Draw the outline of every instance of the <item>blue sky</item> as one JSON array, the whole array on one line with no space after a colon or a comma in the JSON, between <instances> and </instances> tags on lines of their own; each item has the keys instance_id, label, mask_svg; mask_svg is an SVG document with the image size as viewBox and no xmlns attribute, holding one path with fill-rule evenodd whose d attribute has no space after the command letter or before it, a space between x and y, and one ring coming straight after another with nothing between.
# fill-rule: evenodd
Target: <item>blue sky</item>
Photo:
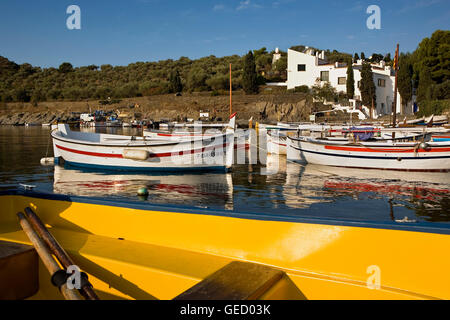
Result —
<instances>
[{"instance_id":1,"label":"blue sky","mask_svg":"<svg viewBox=\"0 0 450 320\"><path fill-rule=\"evenodd\" d=\"M285 51L291 46L300 44L352 53L364 51L367 57L374 52L381 53L394 52L396 43L400 42L400 51L413 51L423 37L428 37L437 29L450 29L450 0L341 1L261 0L198 0L186 1L164 0L130 0L126 1L86 0L42 0L38 1L0 0L0 54L18 63L27 63L44 67L57 66L66 60L76 66L95 64L125 65L138 61L154 61L168 59L178 59L181 55L193 59L209 55L222 56L234 54L244 55L248 50L266 47L269 51L277 47ZM76 3L81 9L81 30L68 30L66 26L66 7ZM381 30L370 30L366 27L367 7L374 4L381 8Z\"/></svg>"}]
</instances>

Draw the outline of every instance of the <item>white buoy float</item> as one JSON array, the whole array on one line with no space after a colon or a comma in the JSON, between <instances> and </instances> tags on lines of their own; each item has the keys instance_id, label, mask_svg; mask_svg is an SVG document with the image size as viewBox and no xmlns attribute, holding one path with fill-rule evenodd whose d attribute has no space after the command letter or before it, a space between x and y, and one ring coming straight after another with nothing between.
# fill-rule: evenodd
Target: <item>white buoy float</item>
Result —
<instances>
[{"instance_id":1,"label":"white buoy float","mask_svg":"<svg viewBox=\"0 0 450 320\"><path fill-rule=\"evenodd\" d=\"M149 157L150 156L148 151L146 150L125 149L124 149L122 154L123 158L127 159L138 160L139 160L143 161L148 159Z\"/></svg>"},{"instance_id":2,"label":"white buoy float","mask_svg":"<svg viewBox=\"0 0 450 320\"><path fill-rule=\"evenodd\" d=\"M54 157L43 157L45 158L41 158L40 161L41 165L53 165L54 163Z\"/></svg>"}]
</instances>

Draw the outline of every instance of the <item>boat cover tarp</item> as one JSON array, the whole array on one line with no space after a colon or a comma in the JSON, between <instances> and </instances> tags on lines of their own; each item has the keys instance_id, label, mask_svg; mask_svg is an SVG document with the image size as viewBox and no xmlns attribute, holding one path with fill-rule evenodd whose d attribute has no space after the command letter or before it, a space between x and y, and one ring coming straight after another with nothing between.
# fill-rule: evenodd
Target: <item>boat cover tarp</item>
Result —
<instances>
[{"instance_id":1,"label":"boat cover tarp","mask_svg":"<svg viewBox=\"0 0 450 320\"><path fill-rule=\"evenodd\" d=\"M364 141L368 140L372 138L374 134L374 128L372 127L351 127L347 132L346 130L346 134L351 133L353 133L354 137L358 140L360 141Z\"/></svg>"}]
</instances>

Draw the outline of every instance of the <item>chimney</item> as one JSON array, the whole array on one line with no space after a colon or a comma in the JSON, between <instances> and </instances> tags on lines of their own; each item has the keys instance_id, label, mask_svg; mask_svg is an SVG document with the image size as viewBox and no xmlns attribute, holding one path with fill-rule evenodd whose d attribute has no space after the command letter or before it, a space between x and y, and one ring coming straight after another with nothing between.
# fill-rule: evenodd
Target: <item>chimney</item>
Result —
<instances>
[{"instance_id":1,"label":"chimney","mask_svg":"<svg viewBox=\"0 0 450 320\"><path fill-rule=\"evenodd\" d=\"M325 53L323 50L321 53L321 59L324 60L325 60Z\"/></svg>"}]
</instances>

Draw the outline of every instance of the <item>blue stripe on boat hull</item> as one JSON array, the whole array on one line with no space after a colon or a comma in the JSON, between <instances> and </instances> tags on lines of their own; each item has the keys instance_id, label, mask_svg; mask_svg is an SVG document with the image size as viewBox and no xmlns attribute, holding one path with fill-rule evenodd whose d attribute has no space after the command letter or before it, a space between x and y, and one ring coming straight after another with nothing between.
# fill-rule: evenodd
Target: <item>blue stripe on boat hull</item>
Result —
<instances>
[{"instance_id":1,"label":"blue stripe on boat hull","mask_svg":"<svg viewBox=\"0 0 450 320\"><path fill-rule=\"evenodd\" d=\"M450 142L450 138L433 138L433 141L438 142Z\"/></svg>"},{"instance_id":2,"label":"blue stripe on boat hull","mask_svg":"<svg viewBox=\"0 0 450 320\"><path fill-rule=\"evenodd\" d=\"M98 165L81 163L69 161L64 161L65 165L77 167L102 170L109 171L115 171L138 172L191 172L195 171L210 172L228 172L229 169L224 166L219 166L197 167L188 167L190 168L182 167L138 167L120 166Z\"/></svg>"},{"instance_id":3,"label":"blue stripe on boat hull","mask_svg":"<svg viewBox=\"0 0 450 320\"><path fill-rule=\"evenodd\" d=\"M316 154L329 156L353 158L370 159L379 159L392 160L396 160L399 158L397 157L383 157L371 156L351 155L328 153L315 151L307 150L302 149L295 146L291 146L295 149L302 152L312 153ZM450 158L450 156L435 156L431 157L401 157L402 160L415 160L434 159L441 159Z\"/></svg>"}]
</instances>

